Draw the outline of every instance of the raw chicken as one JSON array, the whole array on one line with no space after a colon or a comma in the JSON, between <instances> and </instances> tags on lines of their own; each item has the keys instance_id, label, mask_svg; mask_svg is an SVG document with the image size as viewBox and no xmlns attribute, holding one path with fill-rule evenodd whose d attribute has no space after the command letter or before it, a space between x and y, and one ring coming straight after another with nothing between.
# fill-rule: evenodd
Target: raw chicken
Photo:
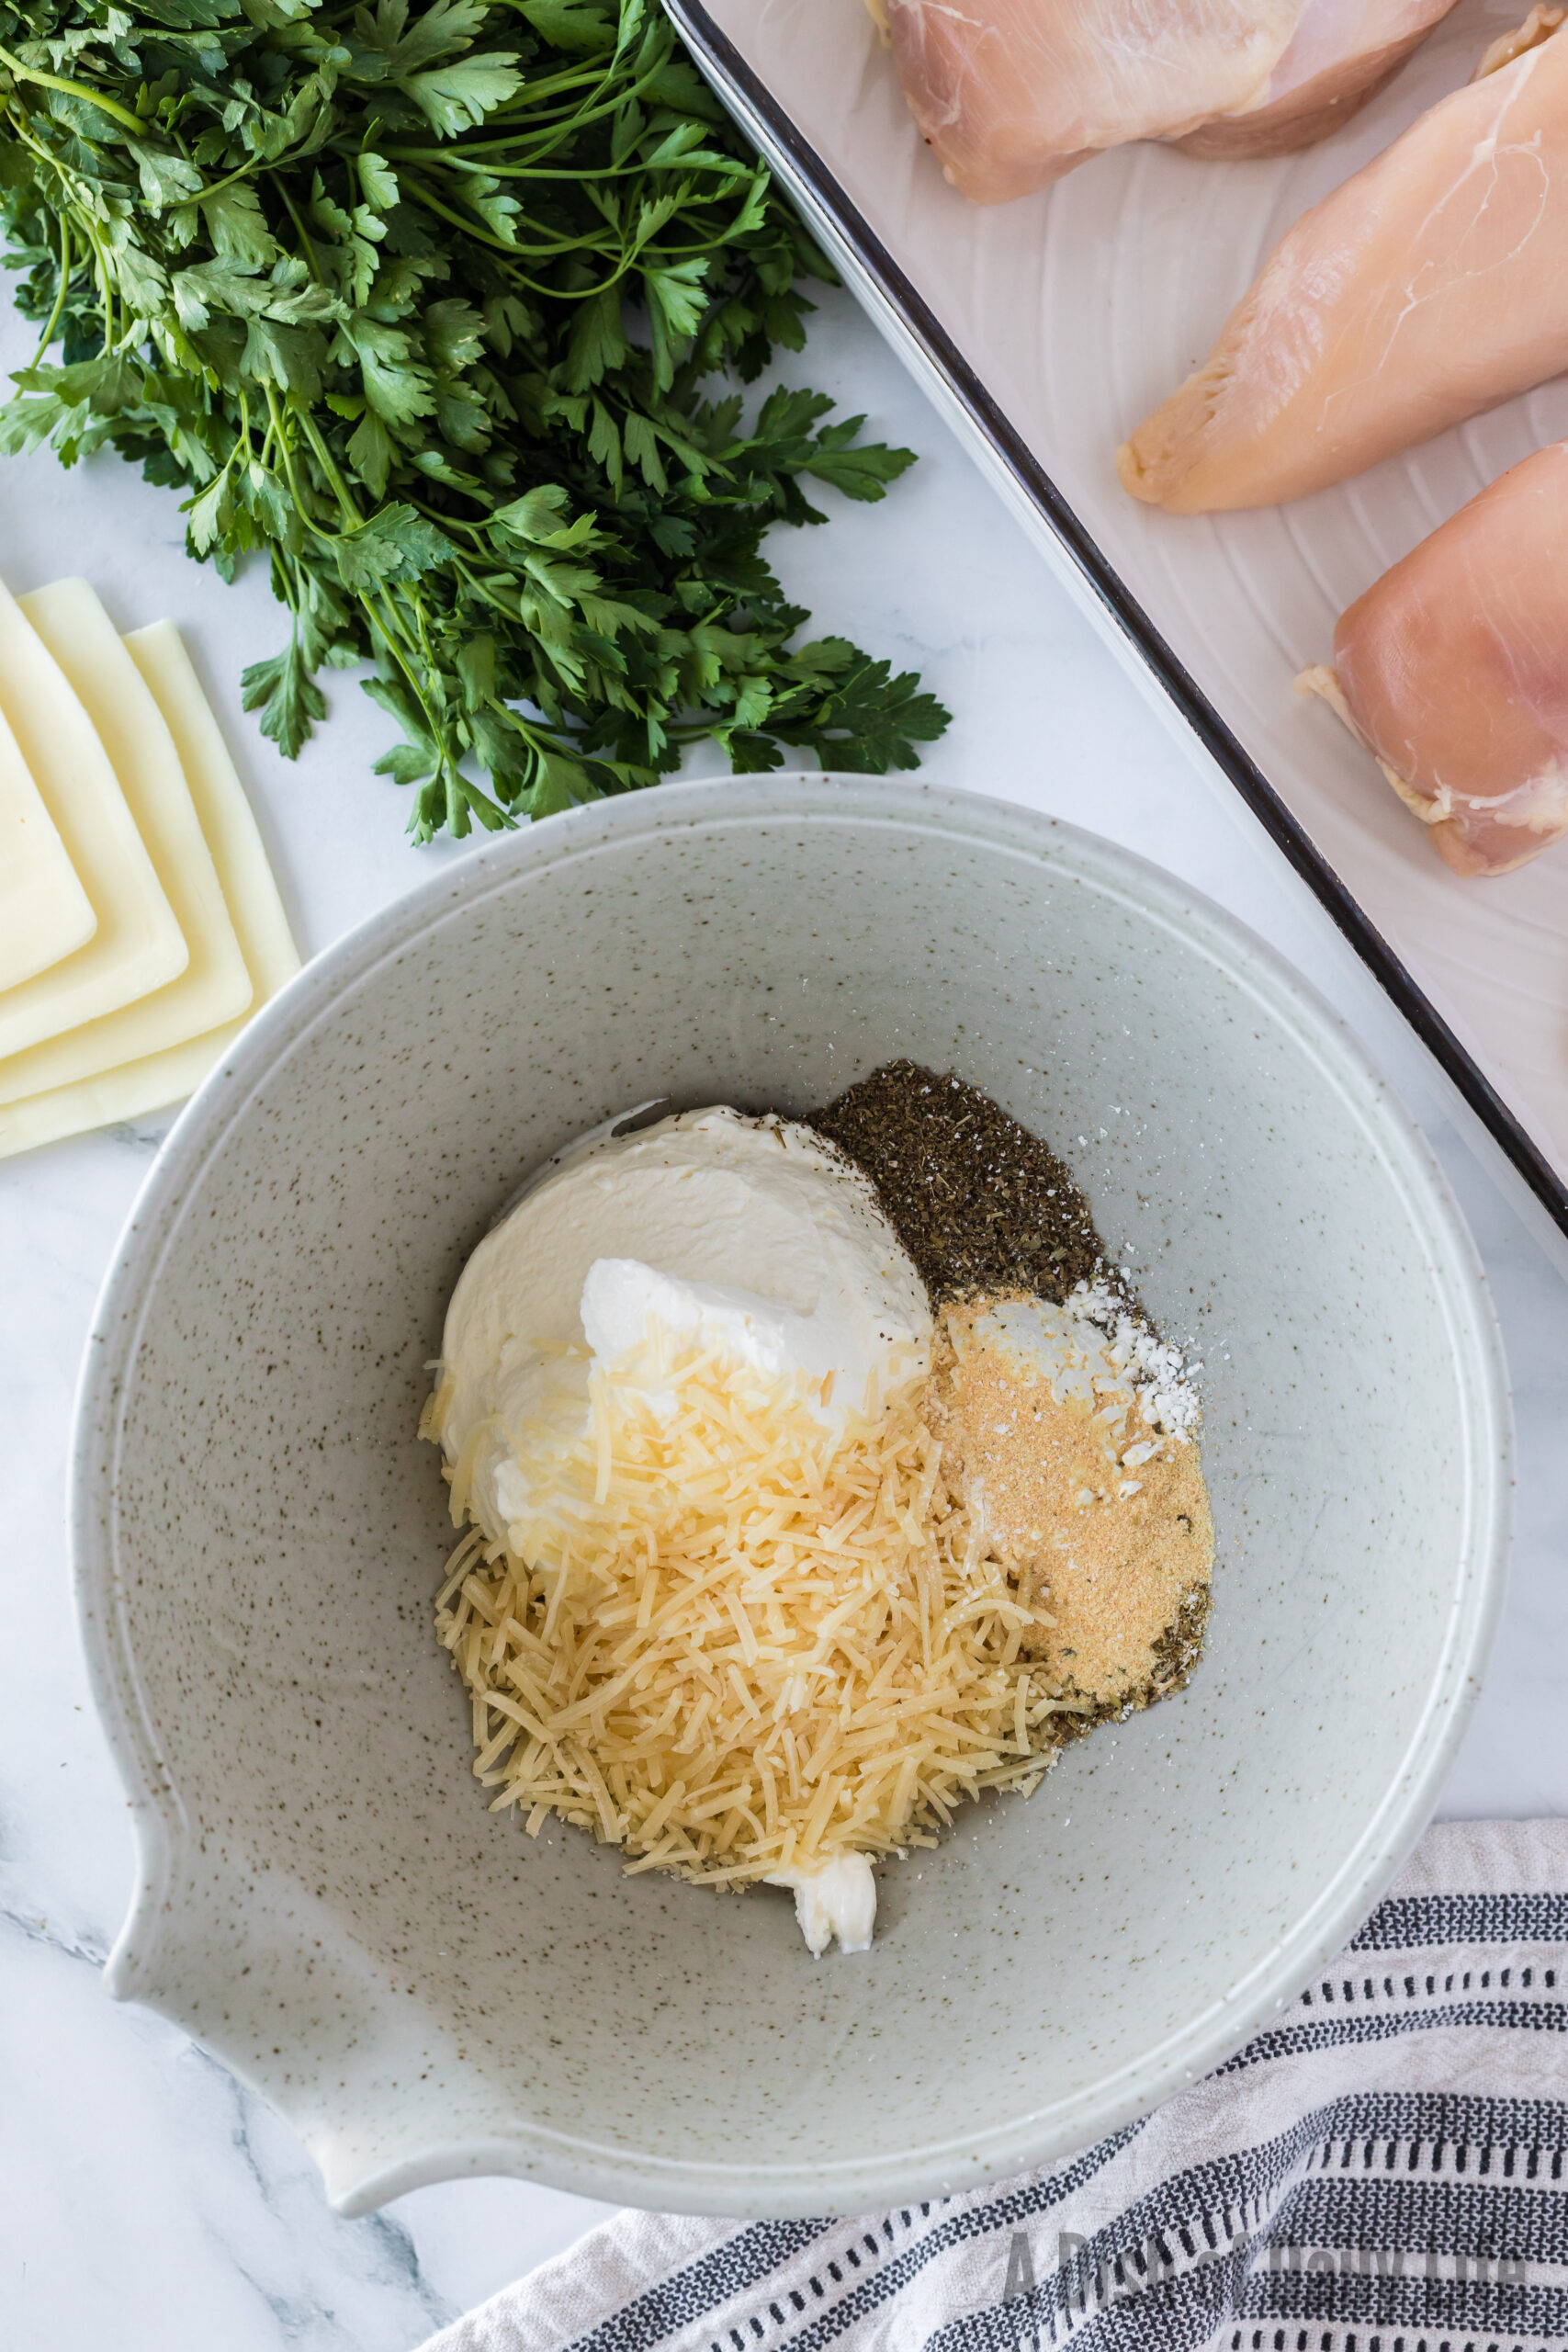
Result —
<instances>
[{"instance_id":1,"label":"raw chicken","mask_svg":"<svg viewBox=\"0 0 1568 2352\"><path fill-rule=\"evenodd\" d=\"M1201 153L1275 154L1310 143L1348 118L1450 8L1454 0L871 0L891 43L911 111L951 182L977 203L999 203L1036 190L1102 149L1144 138L1180 140Z\"/></svg>"},{"instance_id":2,"label":"raw chicken","mask_svg":"<svg viewBox=\"0 0 1568 2352\"><path fill-rule=\"evenodd\" d=\"M1402 137L1294 224L1228 322L1208 361L1141 425L1117 456L1122 484L1133 495L1178 514L1272 504L1335 483L1568 368L1568 41L1538 9L1526 36L1543 40L1432 107Z\"/></svg>"},{"instance_id":3,"label":"raw chicken","mask_svg":"<svg viewBox=\"0 0 1568 2352\"><path fill-rule=\"evenodd\" d=\"M1455 0L1311 0L1260 100L1237 114L1221 116L1176 141L1185 153L1205 159L1228 160L1281 155L1312 145L1349 119L1371 98L1451 7Z\"/></svg>"},{"instance_id":4,"label":"raw chicken","mask_svg":"<svg viewBox=\"0 0 1568 2352\"><path fill-rule=\"evenodd\" d=\"M1461 876L1498 875L1524 864L1568 830L1568 441L1543 449L1509 470L1392 569L1341 616L1335 632L1333 666L1304 672L1297 688L1324 695L1373 753L1400 798L1429 827L1438 854Z\"/></svg>"}]
</instances>

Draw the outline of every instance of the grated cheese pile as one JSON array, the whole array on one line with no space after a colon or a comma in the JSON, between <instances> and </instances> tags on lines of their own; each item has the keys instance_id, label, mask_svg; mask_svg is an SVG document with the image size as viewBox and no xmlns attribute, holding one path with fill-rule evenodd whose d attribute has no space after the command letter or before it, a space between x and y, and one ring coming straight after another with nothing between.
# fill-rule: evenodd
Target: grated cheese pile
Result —
<instances>
[{"instance_id":1,"label":"grated cheese pile","mask_svg":"<svg viewBox=\"0 0 1568 2352\"><path fill-rule=\"evenodd\" d=\"M1046 1719L1074 1710L1019 1653L1045 1614L1023 1602L970 1514L943 1487L941 1445L922 1419L923 1381L906 1384L884 1407L830 1429L812 1384L703 1353L653 1364L640 1347L590 1371L587 1426L529 1449L539 1476L504 1548L471 1527L453 1555L437 1607L437 1629L472 1697L477 1776L496 1792L491 1810L523 1805L531 1835L551 1811L626 1849L632 1871L658 1869L729 1885L851 1852L883 1853L934 1843L934 1829L984 1788L1032 1789L1055 1747ZM428 1408L423 1433L439 1438L443 1395ZM451 1501L457 1524L467 1516L459 1464Z\"/></svg>"}]
</instances>

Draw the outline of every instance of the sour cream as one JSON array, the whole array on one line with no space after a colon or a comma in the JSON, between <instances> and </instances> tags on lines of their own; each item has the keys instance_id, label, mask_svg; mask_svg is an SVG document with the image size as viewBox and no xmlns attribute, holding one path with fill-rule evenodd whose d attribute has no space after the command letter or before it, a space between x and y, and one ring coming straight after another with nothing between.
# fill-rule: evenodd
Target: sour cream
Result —
<instances>
[{"instance_id":1,"label":"sour cream","mask_svg":"<svg viewBox=\"0 0 1568 2352\"><path fill-rule=\"evenodd\" d=\"M876 1888L870 1858L858 1851L840 1851L812 1870L794 1869L770 1875L767 1884L794 1890L797 1922L809 1951L815 1958L823 1955L836 1938L844 1954L871 1950L876 1909Z\"/></svg>"},{"instance_id":2,"label":"sour cream","mask_svg":"<svg viewBox=\"0 0 1568 2352\"><path fill-rule=\"evenodd\" d=\"M632 1135L592 1137L536 1184L472 1253L450 1302L443 1340L441 1440L450 1463L462 1465L471 1514L490 1540L508 1544L553 1442L573 1442L584 1428L590 1372L652 1341L659 1355L710 1347L739 1367L802 1377L815 1409L835 1427L929 1369L932 1320L921 1282L865 1177L804 1125L769 1114L757 1118L717 1107L676 1114Z\"/></svg>"}]
</instances>

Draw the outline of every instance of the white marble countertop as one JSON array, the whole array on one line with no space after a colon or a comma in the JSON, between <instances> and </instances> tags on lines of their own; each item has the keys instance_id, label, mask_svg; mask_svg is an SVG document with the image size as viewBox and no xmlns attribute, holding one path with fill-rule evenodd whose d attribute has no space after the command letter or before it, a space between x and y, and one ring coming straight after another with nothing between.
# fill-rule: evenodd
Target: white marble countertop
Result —
<instances>
[{"instance_id":1,"label":"white marble countertop","mask_svg":"<svg viewBox=\"0 0 1568 2352\"><path fill-rule=\"evenodd\" d=\"M0 1165L0 1293L6 1303L5 1422L11 1432L0 1549L6 1629L0 1700L0 2336L9 2352L175 2352L200 2344L235 2352L403 2352L452 2315L570 2242L605 2209L523 2183L483 2180L420 2191L358 2222L335 2219L293 2136L220 2067L155 2017L109 2003L97 1979L131 1880L125 1804L89 1703L68 1586L62 1521L63 1468L77 1358L113 1242L169 1121L112 1130ZM1568 1713L1561 1703L1568 1645L1568 1287L1506 1193L1453 1128L1428 1065L1328 922L1224 785L1168 735L1052 581L964 457L845 298L829 298L799 374L924 455L880 511L836 501L832 529L775 534L775 560L817 621L923 673L955 714L931 775L1077 820L1179 871L1269 937L1341 1007L1428 1132L1476 1233L1496 1295L1514 1374L1520 1442L1517 1531L1512 1588L1489 1682L1444 1795L1449 1816L1568 1814ZM109 457L66 473L40 457L5 462L0 575L17 592L78 570L93 577L122 628L170 615L181 627L212 695L259 814L303 951L315 952L458 850L413 851L403 840L404 796L369 773L388 729L350 679L332 683L333 722L296 766L279 760L239 708L239 669L280 640L282 616L259 570L230 590L186 558L175 501ZM13 334L0 336L0 365L17 366Z\"/></svg>"}]
</instances>

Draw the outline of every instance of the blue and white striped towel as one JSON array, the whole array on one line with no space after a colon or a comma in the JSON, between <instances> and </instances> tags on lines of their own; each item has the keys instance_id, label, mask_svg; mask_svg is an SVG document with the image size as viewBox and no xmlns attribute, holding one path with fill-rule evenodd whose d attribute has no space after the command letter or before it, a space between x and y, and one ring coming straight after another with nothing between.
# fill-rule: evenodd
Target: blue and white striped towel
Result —
<instances>
[{"instance_id":1,"label":"blue and white striped towel","mask_svg":"<svg viewBox=\"0 0 1568 2352\"><path fill-rule=\"evenodd\" d=\"M430 2352L1568 2352L1568 1822L1438 1826L1350 1946L1281 2019L1223 2067L1143 2121L1041 2173L882 2216L754 2224L626 2212L428 2343Z\"/></svg>"}]
</instances>

